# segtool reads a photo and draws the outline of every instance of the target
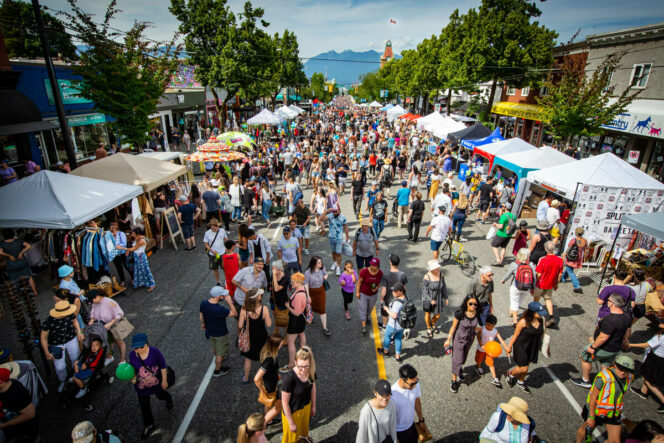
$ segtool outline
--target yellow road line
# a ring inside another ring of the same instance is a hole
[[[374,348],[375,350],[379,379],[387,379],[386,374],[384,359],[383,355],[377,351],[377,348],[382,347],[380,332],[378,326],[377,316],[376,312],[377,310],[375,307],[371,312],[371,320],[375,345]]]

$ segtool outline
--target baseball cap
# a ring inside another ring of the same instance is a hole
[[[265,262],[263,258],[264,257],[255,257],[254,259],[254,263],[263,263]]]
[[[629,357],[623,354],[620,354],[616,359],[614,363],[619,368],[629,372],[634,372],[635,368],[635,364],[632,358]]]
[[[93,424],[89,421],[84,421],[77,424],[73,429],[71,434],[72,442],[75,443],[92,443],[95,435],[95,428]]]
[[[538,314],[543,317],[547,317],[548,315],[547,311],[544,308],[541,303],[533,301],[529,303],[527,309]]]
[[[144,333],[137,333],[132,336],[132,338],[131,345],[132,349],[140,348],[146,345],[148,341],[147,335]]]
[[[404,179],[401,183],[402,186],[407,186],[407,181],[405,180]]]
[[[219,286],[213,286],[209,293],[210,298],[211,297],[222,297],[226,296],[230,294],[228,290]]]
[[[443,205],[442,205],[438,207],[438,210],[442,212],[446,212],[447,207]]]
[[[3,383],[7,382],[10,378],[10,370],[6,368],[0,368],[0,383]]]
[[[291,230],[289,226],[285,226],[283,229],[283,232],[286,233],[290,233],[291,231]]]
[[[371,182],[372,187],[374,185],[378,185],[378,182],[374,180],[374,181]]]
[[[390,395],[392,394],[391,387],[388,381],[383,379],[379,379],[376,383],[374,389],[375,392],[382,396]]]
[[[369,263],[370,266],[380,266],[380,259],[375,257],[371,259]]]
[[[179,198],[179,201],[184,202],[188,201],[187,200],[187,197],[183,195],[182,194]]]
[[[403,284],[400,282],[396,282],[391,288],[392,292],[396,291],[405,292],[405,288]]]

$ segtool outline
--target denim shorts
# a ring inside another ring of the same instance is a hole
[[[342,240],[332,239],[329,240],[331,251],[332,253],[341,254],[343,249],[343,244],[344,244]]]
[[[440,241],[430,240],[430,249],[433,251],[438,251],[443,243],[443,241]]]
[[[89,379],[92,375],[93,373],[93,369],[84,369],[75,374],[74,377],[81,381]]]
[[[194,235],[193,230],[193,225],[191,225],[187,223],[182,223],[181,228],[182,228],[182,232],[185,239],[192,238]]]

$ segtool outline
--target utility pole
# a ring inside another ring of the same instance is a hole
[[[38,0],[32,0],[32,4],[41,41],[42,49],[54,101],[67,156],[68,161],[72,170],[77,167],[76,156],[74,150],[74,144],[65,114],[61,95],[50,53],[48,40],[46,34],[40,6]]]

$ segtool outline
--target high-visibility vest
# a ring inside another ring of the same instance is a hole
[[[603,379],[603,387],[598,396],[595,411],[595,416],[600,416],[610,418],[616,417],[620,415],[623,407],[623,395],[628,389],[630,384],[634,378],[633,374],[627,373],[622,392],[616,385],[616,377],[614,373],[608,369],[604,369],[595,377]],[[588,405],[590,402],[592,389],[587,398]]]

